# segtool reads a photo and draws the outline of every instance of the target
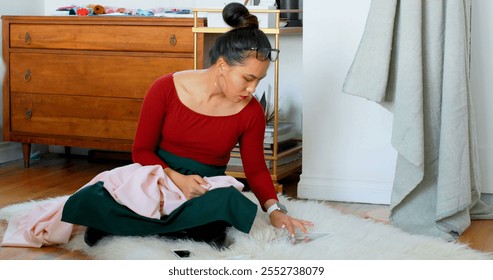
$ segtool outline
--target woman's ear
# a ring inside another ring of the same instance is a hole
[[[223,74],[221,73],[227,69],[228,64],[227,64],[225,59],[222,57],[220,57],[217,61],[216,63],[218,68],[219,73]]]

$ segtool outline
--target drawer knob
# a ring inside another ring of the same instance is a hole
[[[31,42],[31,37],[29,32],[26,32],[25,35],[25,44],[29,45]]]
[[[31,73],[29,69],[27,69],[24,75],[24,80],[25,82],[29,82],[31,79]]]
[[[175,34],[171,34],[170,39],[169,41],[170,45],[175,46],[177,42],[177,39]]]
[[[32,118],[32,109],[27,109],[25,112],[25,118],[29,120],[30,119]]]

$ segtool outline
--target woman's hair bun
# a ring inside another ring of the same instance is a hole
[[[227,4],[224,8],[222,13],[223,19],[228,25],[234,28],[254,27],[258,29],[259,25],[258,18],[254,15],[250,13],[248,9],[243,4],[235,2]]]

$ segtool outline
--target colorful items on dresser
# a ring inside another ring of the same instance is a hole
[[[140,16],[156,16],[191,15],[191,9],[171,9],[167,8],[139,9],[132,9],[121,7],[116,7],[106,6],[95,4],[90,4],[83,6],[75,6],[77,5],[59,7],[54,13],[54,15],[74,15],[81,16],[104,15],[117,15]]]

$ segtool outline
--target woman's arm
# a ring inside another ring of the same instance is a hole
[[[173,81],[165,76],[155,81],[151,86],[144,98],[137,127],[132,149],[132,158],[135,163],[139,163],[143,165],[154,165],[158,164],[165,168],[169,167],[156,153],[161,140],[161,132],[167,110],[165,94],[169,91]]]
[[[240,142],[240,150],[245,174],[251,190],[256,196],[265,211],[273,205],[278,202],[277,194],[269,171],[266,164],[264,155],[263,146],[265,130],[265,120],[262,110],[251,116],[248,128],[242,135]],[[272,225],[279,228],[285,228],[294,237],[296,227],[306,233],[307,231],[307,226],[313,226],[311,222],[294,218],[280,211],[277,210],[270,213],[269,217]]]
[[[265,128],[265,118],[262,109],[258,103],[257,106],[253,106],[244,117],[244,128],[239,140],[241,157],[244,170],[248,185],[259,201],[264,211],[267,209],[264,206],[267,200],[271,199],[278,200],[277,194],[272,180],[270,172],[266,165],[263,147]],[[249,102],[256,102],[256,100],[252,100]]]

